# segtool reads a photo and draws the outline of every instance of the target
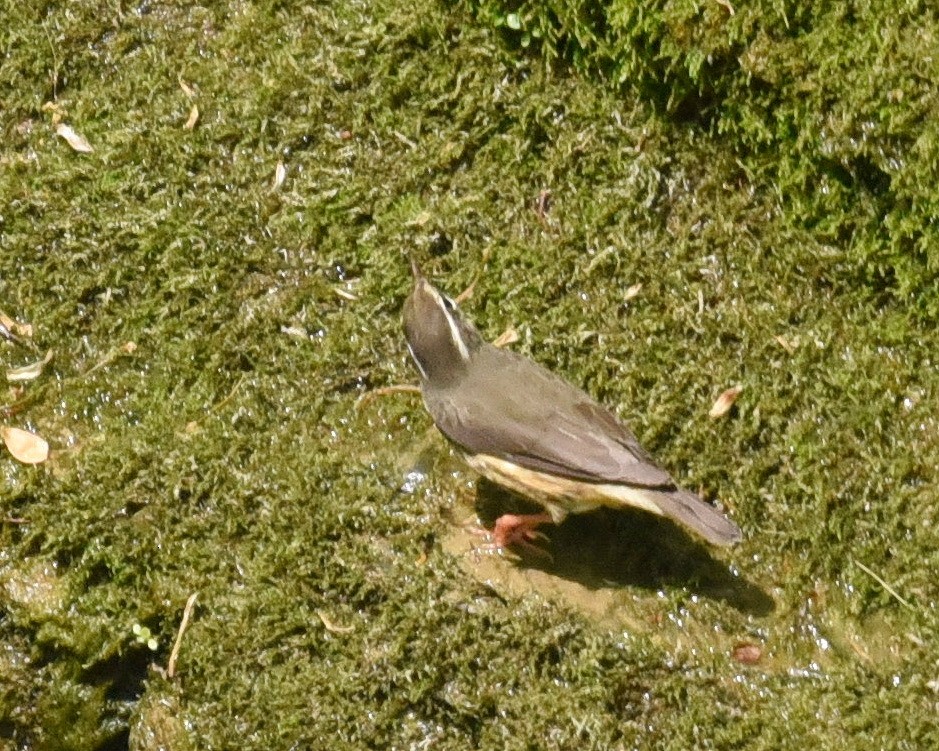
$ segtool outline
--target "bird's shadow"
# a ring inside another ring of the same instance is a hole
[[[570,516],[559,526],[546,525],[540,529],[549,539],[539,543],[550,555],[520,550],[519,566],[537,569],[581,584],[589,588],[632,586],[650,590],[679,586],[705,597],[724,602],[747,615],[766,616],[774,610],[774,602],[769,594],[753,582],[730,571],[728,564],[712,556],[708,547],[671,522],[642,511],[630,509],[602,509],[592,513]],[[541,508],[481,478],[477,488],[475,510],[484,526],[491,528],[498,517],[505,513],[538,513]]]

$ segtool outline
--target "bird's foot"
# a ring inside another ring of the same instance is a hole
[[[548,541],[548,537],[536,529],[541,525],[553,522],[552,517],[546,513],[520,515],[514,514],[504,514],[497,519],[492,533],[492,541],[488,547],[494,550],[499,551],[512,547],[520,548],[528,552],[551,560],[552,556],[549,551],[534,542],[535,540]]]

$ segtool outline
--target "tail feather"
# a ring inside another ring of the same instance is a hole
[[[742,533],[738,526],[727,518],[721,511],[704,501],[692,492],[680,488],[672,491],[659,491],[654,493],[654,501],[664,515],[690,528],[712,544],[721,545],[730,545],[742,540]]]

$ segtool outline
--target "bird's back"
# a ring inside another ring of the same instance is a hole
[[[436,424],[447,437],[466,451],[491,455],[511,460],[526,468],[591,482],[618,482],[644,487],[672,487],[675,483],[666,472],[656,465],[638,443],[631,431],[608,410],[582,391],[528,358],[486,344],[474,355],[480,360],[458,387],[437,391],[425,384],[423,395]]]

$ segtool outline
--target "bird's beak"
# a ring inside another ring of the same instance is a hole
[[[412,274],[414,278],[415,282],[424,278],[420,268],[417,263],[412,256],[410,259]]]

